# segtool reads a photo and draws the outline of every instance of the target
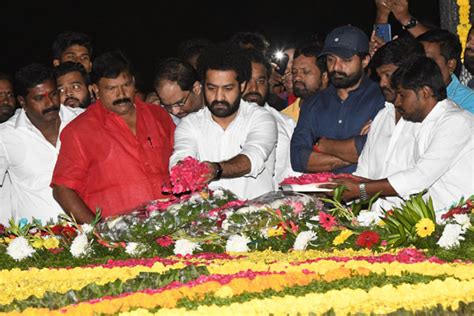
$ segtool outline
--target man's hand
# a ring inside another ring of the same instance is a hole
[[[354,177],[353,179],[345,178],[329,179],[330,183],[321,185],[322,188],[326,188],[333,189],[341,185],[343,185],[347,188],[344,191],[342,196],[344,200],[348,201],[353,200],[360,197],[359,184],[360,182],[358,178]],[[327,194],[332,196],[334,193],[334,191],[332,191],[327,193]]]
[[[372,31],[370,40],[369,45],[369,54],[372,59],[377,50],[385,44],[384,40],[376,35],[375,32],[376,31]]]
[[[390,0],[375,0],[376,10],[376,18],[375,23],[388,23],[388,19],[390,12],[390,5],[389,7]]]
[[[408,9],[408,0],[390,0],[389,5],[391,11],[395,17],[402,25],[406,25],[409,21],[411,17],[411,16]]]
[[[216,164],[211,162],[206,161],[203,163],[206,163],[209,169],[209,173],[207,173],[204,177],[206,181],[206,183],[210,183],[211,182],[215,179],[217,171],[217,167]]]
[[[360,131],[360,134],[358,135],[367,135],[370,130],[370,125],[371,127],[372,120],[370,120],[366,122]]]

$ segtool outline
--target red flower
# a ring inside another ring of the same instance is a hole
[[[171,187],[165,186],[163,188],[163,192],[170,192],[174,194],[180,194],[186,192],[194,192],[199,191],[207,187],[206,175],[210,173],[211,171],[207,163],[200,162],[192,157],[187,157],[171,168],[170,175],[170,181]]]
[[[331,215],[324,212],[320,211],[319,216],[319,222],[322,227],[327,231],[332,231],[332,229],[337,223],[337,222],[334,216]]]
[[[371,231],[363,231],[358,237],[356,241],[356,245],[360,247],[368,248],[372,248],[372,246],[377,244],[379,242],[380,238],[379,234],[375,232]]]
[[[164,237],[157,238],[156,241],[159,245],[163,247],[167,247],[174,243],[174,240],[169,236],[162,236]]]
[[[2,224],[0,224],[0,235],[4,235],[5,231],[5,226]]]
[[[56,254],[60,253],[64,251],[64,248],[60,247],[57,248],[48,249],[46,249],[50,252],[54,254]]]

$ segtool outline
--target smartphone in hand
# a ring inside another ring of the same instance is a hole
[[[376,24],[374,25],[375,35],[380,38],[386,43],[390,41],[391,41],[392,37],[391,30],[391,25],[387,23],[382,23],[384,24]]]
[[[276,72],[283,76],[285,72],[289,61],[289,57],[288,54],[280,52],[276,52],[272,57],[271,62],[276,64],[277,66]]]

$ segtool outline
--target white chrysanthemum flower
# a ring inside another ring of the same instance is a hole
[[[22,236],[20,236],[11,241],[7,249],[7,254],[13,258],[14,260],[19,261],[31,256],[35,251],[31,246],[28,241],[27,239]]]
[[[294,246],[293,245],[294,250],[305,250],[309,242],[317,239],[317,234],[312,231],[305,231],[300,233],[299,233],[295,241]]]
[[[247,237],[239,235],[231,235],[227,241],[226,246],[226,252],[247,252],[251,249],[246,245],[252,241]]]
[[[239,208],[236,213],[239,214],[248,214],[256,212],[258,212],[260,209],[261,208],[251,205],[250,206]]]
[[[125,250],[126,253],[132,256],[137,256],[141,254],[146,251],[146,245],[142,243],[132,242],[128,242],[130,243],[127,243]]]
[[[192,253],[196,250],[200,250],[201,248],[198,243],[193,242],[186,239],[181,239],[175,242],[174,253],[176,255],[180,255],[184,256],[190,254],[194,254]]]
[[[222,226],[221,227],[223,231],[227,231],[230,227],[230,223],[228,219],[226,219],[222,222]]]
[[[454,224],[447,224],[444,229],[441,238],[439,239],[437,243],[441,248],[448,249],[454,248],[459,246],[461,240],[465,240],[463,236],[461,236],[464,232],[464,231],[461,226],[462,225]]]
[[[86,234],[81,233],[76,236],[71,245],[70,250],[71,254],[75,257],[80,257],[86,255],[89,250],[90,245]]]
[[[195,193],[189,198],[189,202],[192,204],[198,204],[202,203],[203,200],[200,194],[199,193]]]
[[[225,198],[224,191],[221,189],[215,189],[217,190],[213,191],[213,196],[217,199],[221,199]]]
[[[89,224],[82,224],[81,227],[85,235],[86,234],[90,234],[88,233],[92,232],[93,228],[93,226]]]
[[[471,227],[470,217],[466,214],[456,214],[453,216],[456,223],[460,225],[461,225],[462,229],[465,230]]]
[[[379,213],[373,211],[363,210],[362,210],[357,217],[357,221],[359,222],[360,226],[365,227],[376,225],[381,220],[379,216]]]

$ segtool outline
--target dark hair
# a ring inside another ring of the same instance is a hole
[[[89,75],[85,69],[82,64],[69,61],[62,63],[57,66],[53,69],[56,79],[69,73],[74,72],[79,72],[83,78],[85,82],[86,86],[90,84],[90,80]]]
[[[256,49],[246,49],[244,52],[249,60],[251,62],[258,63],[256,64],[261,64],[265,67],[267,74],[267,78],[269,78],[272,72],[272,67],[270,63],[267,58],[266,58],[262,52]]]
[[[371,69],[375,71],[375,69],[383,65],[392,64],[396,66],[399,66],[405,62],[406,62],[407,58],[410,58],[414,56],[425,56],[424,48],[420,42],[410,35],[411,36],[406,36],[400,37],[387,43],[377,50],[374,55],[370,63]]]
[[[13,86],[13,79],[10,75],[6,73],[0,72],[0,80],[4,80],[9,81]]]
[[[391,83],[392,87],[396,88],[400,86],[405,89],[417,91],[427,85],[432,90],[433,94],[438,102],[447,98],[446,86],[440,69],[436,62],[430,58],[420,56],[409,59],[396,70],[392,76]]]
[[[237,81],[240,83],[247,81],[251,78],[251,64],[243,49],[236,49],[235,46],[223,44],[211,47],[204,52],[200,57],[198,61],[198,73],[203,82],[205,81],[207,70],[219,70],[226,71],[228,70],[235,71],[237,75]]]
[[[459,38],[454,34],[446,30],[440,29],[434,29],[426,32],[417,37],[417,40],[421,42],[438,43],[440,47],[440,51],[441,55],[445,58],[446,62],[451,59],[456,60],[457,64],[455,74],[458,75],[461,68],[461,57],[462,47]]]
[[[52,49],[53,59],[60,59],[62,53],[69,47],[73,45],[78,45],[86,47],[88,51],[90,57],[92,57],[93,50],[91,41],[89,36],[83,33],[77,32],[65,32],[58,34],[55,40],[52,45]]]
[[[125,55],[121,51],[115,50],[117,51],[106,52],[96,58],[93,64],[91,75],[91,79],[92,83],[97,83],[102,78],[117,78],[121,73],[126,72],[131,73],[129,74],[134,75],[131,65],[129,61]]]
[[[15,74],[15,90],[17,95],[25,97],[29,93],[29,89],[30,89],[48,80],[50,80],[56,83],[53,71],[51,67],[41,64],[37,63],[33,63],[19,69]]]
[[[239,46],[241,48],[245,48],[244,46],[249,44],[259,51],[264,52],[270,46],[270,42],[260,33],[256,32],[237,32],[229,39],[229,43],[235,45]]]
[[[155,74],[154,85],[156,87],[161,80],[167,80],[171,81],[176,82],[183,91],[190,91],[196,81],[199,81],[199,78],[195,69],[187,62],[181,59],[177,58],[169,58],[159,63]]]
[[[193,39],[186,40],[181,42],[178,47],[178,57],[184,60],[188,60],[194,56],[202,54],[203,51],[208,47],[212,45],[213,45],[211,41],[205,38],[191,38]]]
[[[326,57],[325,55],[320,57],[318,57],[322,50],[322,46],[313,42],[310,43],[306,42],[296,48],[294,53],[293,60],[297,58],[298,56],[302,55],[306,57],[314,57],[315,59],[315,65],[317,66],[321,73],[328,72],[327,68]]]

